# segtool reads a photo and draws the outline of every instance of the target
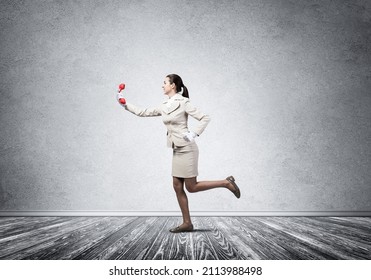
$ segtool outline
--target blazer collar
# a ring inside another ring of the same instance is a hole
[[[178,93],[176,94],[170,98],[166,99],[163,103],[165,104],[169,102],[178,101],[180,101],[184,99],[184,97],[180,94]]]
[[[163,111],[167,114],[169,114],[174,111],[180,106],[180,102],[178,101],[182,101],[184,98],[182,95],[178,94],[177,94],[172,97],[168,99],[163,102],[163,107],[162,105]],[[170,105],[168,104],[170,101]]]

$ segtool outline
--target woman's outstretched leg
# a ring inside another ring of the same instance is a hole
[[[177,198],[182,214],[183,220],[183,224],[169,231],[174,232],[193,231],[193,227],[190,216],[188,204],[188,199],[186,194],[184,190],[184,179],[182,178],[173,177],[173,186],[176,193]]]
[[[183,179],[185,180],[185,185],[188,191],[192,193],[196,192],[203,191],[215,188],[226,188],[233,192],[238,199],[240,196],[240,191],[234,180],[233,176],[229,176],[228,178],[224,180],[208,181],[202,181],[198,182],[196,177]]]

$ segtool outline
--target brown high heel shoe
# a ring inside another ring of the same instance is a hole
[[[227,180],[234,186],[234,190],[232,190],[232,193],[238,198],[240,198],[241,195],[240,190],[236,183],[235,184],[235,180],[233,176],[230,176],[225,179]]]

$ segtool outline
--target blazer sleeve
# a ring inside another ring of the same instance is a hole
[[[197,127],[194,131],[197,135],[199,135],[204,131],[211,119],[210,118],[207,114],[204,114],[202,113],[187,100],[185,104],[185,109],[186,113],[194,118],[199,121],[199,125]]]
[[[134,105],[130,103],[126,103],[126,104],[124,107],[126,110],[138,116],[142,117],[146,117],[161,116],[161,109],[160,107],[146,108],[141,108]]]

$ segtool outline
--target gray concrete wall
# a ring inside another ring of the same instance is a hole
[[[199,180],[221,179],[233,173],[242,190],[242,198],[238,200],[225,190],[221,189],[189,195],[191,211],[371,211],[370,143],[371,139],[371,54],[370,50],[371,18],[371,1],[175,1],[171,0],[149,1],[7,1],[0,4],[0,81],[1,101],[0,171],[1,175],[0,210],[68,210],[177,211],[178,207],[172,186],[171,171],[171,150],[166,147],[165,128],[160,118],[139,118],[125,111],[116,103],[115,92],[119,83],[126,82],[125,95],[130,102],[144,107],[159,104],[164,99],[161,88],[164,77],[170,73],[179,73],[190,91],[191,101],[213,119],[198,141],[200,151]]]

